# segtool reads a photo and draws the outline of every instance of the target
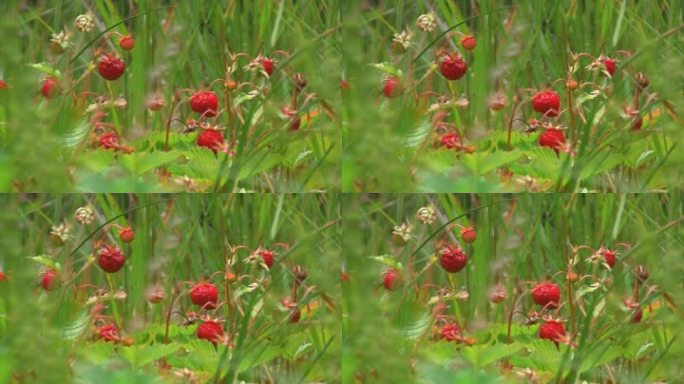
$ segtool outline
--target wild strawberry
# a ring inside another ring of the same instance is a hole
[[[347,80],[343,79],[341,81],[340,88],[344,90],[348,89],[348,84]]]
[[[608,73],[612,76],[614,75],[616,68],[616,60],[608,57],[606,57],[601,60],[604,66],[604,67]]]
[[[386,270],[383,277],[383,284],[386,289],[390,291],[393,291],[397,289],[401,286],[400,273],[397,269],[391,268]]]
[[[301,317],[301,311],[298,309],[294,309],[290,315],[290,323],[297,323],[300,321]]]
[[[197,136],[197,145],[203,147],[211,149],[215,154],[224,142],[224,138],[221,132],[215,129],[205,129]]]
[[[99,255],[98,264],[102,270],[108,273],[114,273],[120,270],[124,265],[126,260],[124,255],[117,246],[104,245],[99,251]]]
[[[506,103],[506,97],[504,94],[500,93],[493,93],[488,99],[488,104],[489,108],[493,111],[499,111],[503,109],[505,107]]]
[[[552,321],[547,321],[540,325],[539,330],[539,338],[553,341],[557,343],[562,340],[565,335],[565,330],[564,326],[561,322],[550,320]]]
[[[120,340],[118,327],[114,324],[107,324],[98,329],[98,337],[106,342],[117,342]]]
[[[264,57],[260,59],[260,62],[264,70],[270,78],[273,72],[274,63],[272,59],[265,57]]]
[[[3,90],[8,88],[8,86],[6,82],[4,80],[0,79],[0,90]]]
[[[133,38],[130,34],[129,34],[122,36],[119,40],[119,46],[124,50],[129,51],[133,49],[135,44],[135,42]]]
[[[218,290],[216,286],[210,283],[206,282],[201,282],[203,283],[198,283],[193,286],[190,291],[190,298],[192,303],[206,309],[214,309],[218,300]]]
[[[269,270],[273,266],[274,260],[274,252],[270,250],[265,249],[261,249],[258,253],[260,257],[261,256],[264,263],[267,267]]]
[[[556,308],[559,304],[560,300],[560,291],[559,287],[555,284],[550,282],[543,282],[538,284],[533,288],[532,293],[533,299],[535,303],[544,307],[552,308]]]
[[[467,255],[457,246],[446,245],[441,249],[440,260],[441,265],[448,273],[454,273],[458,272],[463,269],[466,265],[467,261]]]
[[[300,320],[301,316],[301,312],[297,306],[297,303],[292,301],[287,298],[281,299],[281,303],[287,310],[291,311],[289,317],[290,323],[298,323]]]
[[[105,79],[111,81],[115,80],[122,76],[125,70],[125,62],[115,55],[106,53],[99,59],[98,71],[101,76]]]
[[[628,310],[632,311],[632,316],[631,320],[633,323],[637,323],[641,322],[643,315],[643,311],[640,307],[638,303],[634,302],[631,298],[624,299],[624,303]]]
[[[549,128],[542,132],[539,137],[539,145],[543,147],[547,147],[553,149],[557,154],[561,148],[562,149],[565,144],[566,140],[563,131],[553,128]]]
[[[301,120],[295,110],[293,110],[286,106],[286,107],[281,108],[281,110],[286,119],[289,119],[289,126],[291,131],[295,131],[299,130],[301,122]]]
[[[537,112],[549,117],[554,117],[558,115],[560,110],[560,98],[558,94],[553,91],[548,90],[544,91],[541,91],[534,95],[532,101],[533,105],[533,109]]]
[[[624,108],[624,111],[628,118],[632,119],[632,130],[637,131],[641,129],[643,122],[643,120],[641,116],[639,111],[635,109],[628,106]]]
[[[59,276],[57,271],[51,268],[49,268],[42,272],[41,277],[41,284],[42,288],[46,291],[52,291],[57,288],[58,288],[59,284]]]
[[[341,274],[341,279],[343,282],[347,282],[349,279],[348,275],[347,273],[343,271]]]
[[[149,97],[147,101],[146,106],[149,110],[153,112],[161,110],[164,106],[165,102],[163,96],[160,94],[156,93]]]
[[[222,324],[216,321],[210,320],[204,322],[198,326],[197,333],[197,338],[210,341],[215,344],[223,334],[223,329]]]
[[[476,39],[471,35],[466,35],[460,41],[463,48],[468,51],[472,51],[476,46]]]
[[[456,341],[460,339],[460,335],[461,331],[460,327],[455,323],[447,323],[440,328],[440,337],[448,341]]]
[[[119,237],[121,241],[125,243],[129,243],[133,241],[135,237],[135,233],[131,227],[127,226],[122,228],[119,231]]]
[[[211,91],[196,91],[190,98],[190,106],[193,111],[198,113],[203,116],[208,117],[214,117],[218,108],[218,99],[215,93]]]
[[[441,146],[446,148],[449,149],[457,149],[461,147],[460,142],[460,136],[455,132],[447,132],[440,137],[440,142]]]
[[[456,80],[462,77],[466,73],[468,66],[466,62],[462,59],[460,55],[455,55],[447,54],[442,57],[440,68],[440,72],[446,79],[451,80]]]
[[[146,295],[148,301],[152,304],[156,304],[160,302],[165,298],[165,294],[164,289],[160,286],[156,285],[156,286],[151,287],[147,290]]]
[[[45,98],[50,99],[59,94],[59,84],[57,79],[53,77],[48,77],[42,82],[41,91],[42,94]]]
[[[116,150],[120,147],[119,142],[119,138],[116,132],[112,131],[109,131],[104,133],[100,136],[98,140],[99,146],[105,149],[112,149]]]
[[[603,256],[605,261],[609,266],[612,269],[615,265],[617,252],[609,249],[605,249],[601,251],[602,256]]]
[[[7,280],[6,273],[5,275],[4,271],[0,270],[0,282],[5,281]]]
[[[462,240],[466,243],[471,243],[475,241],[477,236],[477,234],[475,230],[471,227],[466,227],[461,229],[460,233]]]
[[[489,290],[489,301],[495,304],[498,304],[504,301],[507,297],[507,292],[505,288],[502,286],[498,285]]]
[[[385,79],[383,87],[383,91],[386,97],[391,98],[396,98],[402,94],[402,89],[400,81],[397,77],[392,76]]]
[[[633,316],[632,317],[632,322],[635,323],[640,323],[642,319],[643,315],[643,311],[641,308],[637,308],[634,312]]]

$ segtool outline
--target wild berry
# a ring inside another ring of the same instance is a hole
[[[548,91],[541,91],[534,95],[532,100],[533,108],[536,112],[540,113],[545,116],[554,117],[558,115],[560,110],[560,97],[556,92],[547,90]]]
[[[291,131],[295,131],[299,130],[301,124],[301,120],[296,111],[286,106],[286,107],[281,108],[281,110],[285,118],[289,120],[289,127]]]
[[[488,104],[489,108],[493,111],[499,111],[503,109],[505,107],[506,103],[506,97],[504,94],[500,93],[493,93],[488,99]]]
[[[4,80],[0,79],[0,90],[3,90],[8,88],[8,86],[6,82]]]
[[[131,227],[127,226],[122,228],[119,231],[119,237],[121,241],[125,243],[129,243],[133,241],[135,237],[135,233]]]
[[[301,317],[301,312],[297,305],[297,303],[292,301],[288,298],[285,298],[281,300],[281,304],[289,311],[290,311],[289,317],[290,323],[297,323],[300,321]]]
[[[211,91],[196,91],[190,98],[190,106],[193,111],[198,113],[203,116],[208,117],[214,117],[218,108],[218,99],[215,93]]]
[[[458,341],[460,338],[461,328],[455,323],[447,323],[440,328],[440,337],[448,341]]]
[[[397,289],[401,286],[400,273],[397,269],[391,268],[386,270],[383,277],[383,284],[386,289],[390,291],[393,291]]]
[[[42,288],[46,291],[52,291],[59,286],[59,276],[57,271],[51,268],[42,272],[41,277],[41,284]]]
[[[348,89],[349,86],[347,80],[343,79],[342,78],[340,85],[341,89],[345,90]]]
[[[346,282],[349,280],[348,274],[347,273],[343,271],[342,273],[341,271],[341,281]]]
[[[608,73],[612,76],[614,75],[616,68],[616,60],[608,57],[606,57],[601,60],[604,66],[604,67]]]
[[[156,285],[154,286],[149,288],[146,293],[147,300],[152,304],[156,304],[160,302],[165,298],[165,294],[164,289],[160,286]]]
[[[477,234],[475,230],[471,227],[466,227],[461,229],[460,233],[462,240],[466,243],[471,243],[475,241],[477,236]]]
[[[270,78],[273,72],[274,63],[272,59],[265,57],[264,57],[260,59],[260,62],[264,70]]]
[[[559,287],[555,284],[550,282],[543,282],[538,284],[533,288],[532,293],[533,299],[535,303],[544,307],[552,308],[556,308],[559,304],[560,300],[560,291]]]
[[[624,303],[628,310],[632,312],[632,315],[631,320],[633,323],[637,323],[641,322],[643,315],[643,311],[640,307],[638,303],[634,301],[630,298],[625,298]]]
[[[466,35],[460,41],[463,48],[468,51],[472,51],[476,46],[476,39],[471,35]]]
[[[601,253],[604,258],[605,262],[608,264],[611,269],[615,266],[617,252],[614,251],[609,249],[604,249]]]
[[[126,259],[124,254],[120,250],[117,246],[104,245],[99,251],[99,255],[98,264],[102,270],[108,273],[114,273],[120,270],[124,266]]]
[[[224,138],[221,132],[215,129],[205,129],[201,131],[197,138],[197,145],[203,147],[211,149],[215,154],[224,142]]]
[[[98,71],[101,76],[105,79],[111,81],[115,80],[122,76],[125,70],[125,62],[115,55],[106,53],[99,59]]]
[[[270,250],[265,249],[261,249],[258,253],[261,257],[264,263],[267,267],[269,270],[273,266],[274,260],[274,252]]]
[[[467,261],[467,255],[457,246],[445,245],[442,249],[440,255],[440,261],[441,265],[446,271],[450,273],[454,273],[458,272],[463,269],[466,265]]]
[[[557,153],[562,149],[566,142],[565,134],[561,130],[553,128],[549,128],[542,132],[539,137],[539,145],[543,147],[547,147],[553,149]]]
[[[105,149],[112,149],[116,150],[120,147],[119,142],[119,138],[116,132],[112,131],[109,131],[104,133],[99,137],[98,142],[99,146]]]
[[[502,286],[498,285],[489,290],[489,300],[494,304],[498,304],[504,301],[507,297],[507,292],[505,288]]]
[[[161,110],[164,106],[164,99],[162,95],[157,93],[156,93],[149,97],[147,101],[146,106],[149,110],[153,112]]]
[[[215,344],[219,339],[224,334],[222,324],[216,321],[210,320],[204,322],[198,326],[197,333],[197,338],[210,341]]]
[[[120,340],[118,327],[114,324],[107,324],[98,329],[98,337],[106,342],[117,342]]]
[[[194,285],[191,289],[189,294],[192,303],[206,309],[214,309],[218,301],[218,291],[217,287],[213,284],[206,282],[202,282]]]
[[[449,80],[456,80],[462,77],[466,73],[468,66],[466,62],[462,59],[460,55],[456,55],[446,54],[442,58],[440,66],[440,72],[443,76]]]
[[[386,97],[391,98],[396,98],[402,94],[402,89],[400,81],[397,77],[392,76],[385,79],[383,87],[383,91]]]
[[[447,132],[440,137],[440,145],[448,149],[457,149],[461,147],[460,142],[460,136],[455,132]]]
[[[6,273],[5,275],[4,271],[0,270],[0,282],[5,281],[7,280]]]
[[[123,50],[128,51],[132,50],[134,48],[135,42],[133,38],[130,34],[129,34],[122,36],[119,40],[119,45]]]
[[[47,77],[42,83],[41,92],[44,97],[48,99],[52,98],[58,95],[59,91],[59,84],[57,79],[53,77]]]
[[[552,321],[547,321],[540,325],[539,332],[539,338],[553,341],[557,343],[561,341],[565,335],[565,330],[564,326],[561,322],[550,320]]]

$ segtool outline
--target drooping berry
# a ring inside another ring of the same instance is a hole
[[[117,342],[120,340],[118,327],[114,324],[107,324],[98,329],[98,337],[106,342]]]
[[[190,106],[193,111],[198,113],[203,116],[208,117],[214,117],[218,108],[218,99],[215,93],[211,91],[196,91],[190,98]]]
[[[206,282],[201,282],[203,283],[198,283],[193,286],[190,291],[190,298],[192,303],[206,309],[214,309],[218,301],[218,291],[217,287],[213,284]]]
[[[476,46],[476,39],[471,35],[466,35],[460,41],[462,46],[465,50],[469,51],[473,50]]]
[[[460,136],[455,132],[447,132],[440,137],[440,145],[448,149],[456,149],[461,147],[460,144]]]
[[[109,131],[104,133],[99,137],[98,142],[99,146],[105,149],[117,149],[120,147],[119,142],[119,138],[116,132],[112,131]]]
[[[115,80],[122,76],[125,70],[125,62],[115,55],[106,53],[102,55],[99,61],[98,70],[99,74],[105,79],[111,81]]]
[[[460,55],[455,55],[447,54],[442,57],[440,68],[440,72],[443,76],[449,80],[456,80],[462,77],[466,73],[468,66],[466,62],[462,59]]]
[[[460,327],[455,323],[447,323],[440,328],[440,337],[448,341],[456,341],[460,339],[460,335],[461,331]]]
[[[147,300],[152,304],[156,304],[160,302],[165,298],[165,294],[164,289],[160,286],[156,285],[149,288],[146,293]]]
[[[4,80],[0,79],[0,90],[3,90],[8,88],[8,86],[6,82]]]
[[[507,292],[505,288],[505,287],[498,285],[490,289],[490,290],[488,294],[490,302],[494,304],[498,304],[504,301],[507,297]]]
[[[197,333],[197,338],[210,341],[215,344],[219,339],[224,334],[222,324],[216,321],[210,320],[202,323],[198,326]]]
[[[295,131],[299,130],[301,124],[301,120],[296,111],[286,106],[286,107],[281,108],[281,110],[285,118],[289,120],[289,127],[291,131]]]
[[[119,237],[121,241],[125,243],[129,243],[133,241],[135,237],[135,233],[131,227],[127,226],[122,228],[119,231]]]
[[[48,99],[55,97],[59,94],[59,84],[57,79],[53,77],[47,77],[42,83],[41,92],[44,97]]]
[[[564,326],[561,322],[555,321],[546,321],[540,325],[539,332],[539,338],[553,341],[557,343],[560,342],[565,335],[565,330]]]
[[[157,93],[155,93],[148,98],[146,105],[149,111],[155,112],[161,110],[164,106],[165,105],[164,98],[161,94]]]
[[[603,249],[601,253],[604,258],[605,262],[608,264],[611,269],[615,266],[617,252],[609,249]]]
[[[0,282],[8,280],[7,279],[7,277],[5,273],[3,272],[5,271],[0,270]]]
[[[477,234],[475,230],[471,227],[466,227],[461,229],[460,233],[462,240],[466,243],[471,243],[475,241],[477,236]]]
[[[393,291],[397,289],[401,286],[400,277],[400,272],[396,269],[392,268],[385,271],[383,278],[383,284],[386,289],[390,291]]]
[[[211,149],[215,154],[224,142],[224,138],[221,132],[215,129],[205,129],[197,136],[197,145],[203,147]]]
[[[562,149],[566,142],[566,139],[564,135],[563,131],[553,128],[549,128],[542,132],[539,137],[539,145],[543,147],[547,147],[553,149],[557,153]]]
[[[349,85],[348,86],[348,81],[346,79],[342,79],[340,85],[341,89],[345,90],[348,89]]]
[[[274,252],[270,250],[265,249],[261,249],[258,253],[261,257],[265,265],[270,269],[272,268],[274,261]]]
[[[57,271],[51,268],[49,268],[42,272],[41,277],[41,284],[42,288],[46,291],[52,291],[57,288],[58,288],[59,284],[59,276]]]
[[[99,251],[99,255],[98,264],[102,270],[108,273],[114,273],[122,269],[126,261],[125,256],[120,250],[117,246],[104,245]]]
[[[402,94],[402,89],[400,81],[397,77],[392,76],[385,79],[383,87],[383,91],[386,97],[391,98],[396,98]]]
[[[548,117],[554,117],[558,115],[560,110],[560,97],[556,92],[547,90],[548,91],[541,91],[534,95],[532,101],[533,105],[533,109],[537,112],[542,114]]]
[[[533,288],[532,293],[533,299],[535,303],[544,307],[552,308],[556,308],[559,304],[560,300],[560,291],[559,287],[555,284],[550,282],[543,282],[538,284]]]
[[[264,57],[260,59],[260,62],[264,70],[270,78],[273,72],[274,63],[272,59],[265,57]]]
[[[611,77],[614,75],[616,68],[616,60],[608,57],[606,57],[601,60],[604,66],[604,67]]]
[[[458,272],[463,269],[466,265],[467,261],[467,255],[463,252],[461,248],[457,246],[445,245],[442,249],[440,253],[440,261],[441,265],[446,271],[450,273],[454,273]]]
[[[130,34],[129,34],[122,36],[119,40],[119,46],[124,50],[129,51],[133,49],[135,44],[135,42],[133,38]]]

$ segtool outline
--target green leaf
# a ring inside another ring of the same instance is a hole
[[[402,263],[395,259],[393,256],[389,255],[382,255],[378,256],[371,256],[371,259],[375,260],[381,264],[394,268],[401,270],[403,269]]]
[[[463,348],[463,354],[475,367],[482,367],[514,354],[524,348],[524,345],[519,343],[503,344],[498,343],[494,345],[479,345]]]
[[[180,154],[176,151],[162,152],[159,151],[148,153],[137,152],[119,157],[119,162],[130,172],[134,175],[141,175],[151,170],[173,161],[179,158]]]

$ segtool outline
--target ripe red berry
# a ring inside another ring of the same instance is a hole
[[[440,68],[440,72],[443,76],[449,80],[456,80],[462,77],[466,73],[468,66],[466,62],[458,55],[445,54],[442,58]]]
[[[41,92],[44,97],[48,99],[52,98],[57,95],[58,95],[59,91],[59,84],[57,79],[53,77],[47,77],[42,83]]]
[[[606,57],[602,61],[604,67],[608,73],[612,76],[614,75],[616,68],[616,62],[614,59]]]
[[[58,272],[51,268],[42,272],[41,277],[41,284],[42,288],[46,291],[52,291],[58,287],[59,283]]]
[[[190,291],[190,298],[192,303],[206,309],[214,309],[218,300],[218,290],[216,286],[212,284],[207,282],[198,283],[193,286]]]
[[[116,132],[112,131],[108,131],[103,134],[99,137],[98,142],[101,147],[105,149],[119,149],[119,138]]]
[[[608,264],[611,269],[615,266],[617,252],[614,251],[609,249],[604,249],[601,253],[604,258],[605,262]]]
[[[340,83],[341,89],[345,90],[349,88],[347,80],[343,79],[342,81],[341,79],[341,85]]]
[[[204,322],[198,326],[197,333],[197,338],[210,341],[215,344],[222,335],[223,337],[223,329],[222,324],[216,321],[210,320]]]
[[[555,91],[541,91],[534,95],[532,101],[533,105],[533,109],[537,112],[549,117],[554,117],[558,115],[560,110],[560,97]]]
[[[476,46],[476,39],[471,35],[465,35],[461,40],[461,44],[464,49],[468,51],[469,51],[473,50]]]
[[[118,56],[106,53],[100,58],[98,67],[98,71],[101,76],[105,79],[111,81],[115,80],[121,77],[125,70],[125,63]]]
[[[447,132],[440,137],[440,142],[441,146],[446,147],[444,148],[451,149],[460,148],[460,139],[459,135],[455,132]]]
[[[215,93],[211,91],[196,91],[190,98],[190,106],[193,111],[198,113],[203,116],[208,117],[214,117],[218,108],[218,99]]]
[[[221,132],[215,129],[205,129],[197,136],[197,146],[204,147],[210,149],[216,153],[219,148],[224,142],[224,138]]]
[[[2,90],[8,88],[8,86],[6,82],[4,80],[0,79],[0,90]]]
[[[532,293],[533,299],[535,303],[544,307],[552,308],[556,308],[559,304],[560,300],[560,291],[559,287],[555,284],[550,282],[543,282],[538,284],[533,288]]]
[[[454,273],[458,272],[463,269],[466,265],[467,261],[467,255],[457,246],[446,245],[442,248],[441,253],[440,262],[442,267],[449,273]]]
[[[296,111],[286,106],[281,108],[281,110],[284,116],[288,119],[290,123],[289,126],[291,131],[294,131],[299,130],[301,124],[301,120]]]
[[[272,75],[274,64],[272,59],[265,57],[260,60],[261,64],[265,72],[266,72],[269,77]]]
[[[562,149],[566,141],[563,131],[554,128],[550,128],[541,133],[539,137],[539,145],[543,147],[547,147],[553,149],[557,154],[561,148]]]
[[[121,228],[119,232],[119,237],[121,241],[125,243],[129,243],[133,241],[135,237],[135,233],[131,227],[130,226],[126,226],[126,227]]]
[[[397,269],[392,268],[385,271],[383,278],[383,284],[386,289],[390,291],[394,291],[401,286],[400,273]]]
[[[108,324],[101,327],[98,331],[98,335],[100,339],[106,342],[116,342],[120,340],[119,334],[119,330],[117,326],[113,324]]]
[[[386,97],[391,98],[396,98],[402,94],[402,89],[400,81],[397,77],[392,76],[385,79],[383,87],[383,91]]]
[[[455,341],[459,339],[460,334],[461,330],[459,326],[455,323],[448,323],[440,328],[440,337],[448,341]]]
[[[347,273],[343,271],[341,274],[341,279],[343,282],[347,282],[349,279],[348,275]]]
[[[643,310],[640,308],[639,308],[635,310],[633,315],[632,318],[632,322],[635,323],[640,323],[642,319],[643,315]]]
[[[105,245],[100,249],[99,254],[98,264],[102,270],[108,273],[114,273],[120,270],[124,265],[126,260],[124,255],[117,246],[113,246]]]
[[[2,271],[0,269],[0,282],[8,280],[7,279],[6,274]]]
[[[274,252],[270,250],[264,249],[262,249],[257,253],[261,256],[264,263],[270,270],[273,265],[274,261]]]
[[[466,243],[471,243],[475,241],[477,236],[477,234],[475,230],[471,227],[466,227],[461,229],[460,233],[462,240]]]
[[[119,46],[124,50],[129,51],[133,49],[135,44],[135,42],[133,38],[130,34],[129,34],[122,36],[119,40]]]
[[[565,335],[565,330],[564,326],[561,322],[555,321],[547,321],[540,325],[539,332],[539,338],[556,342],[556,343],[562,340]]]

